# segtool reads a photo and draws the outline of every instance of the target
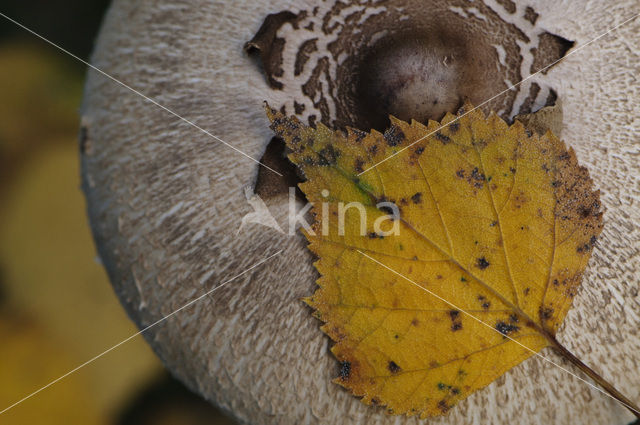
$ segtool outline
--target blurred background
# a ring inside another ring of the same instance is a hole
[[[136,332],[114,295],[102,266],[98,263],[85,212],[85,203],[80,188],[77,137],[79,124],[78,113],[87,67],[0,16],[0,411]],[[232,424],[221,413],[170,377],[141,336],[129,342],[0,416],[0,424],[81,424],[85,425],[208,424]],[[0,11],[85,60],[89,57],[108,0],[3,0]]]

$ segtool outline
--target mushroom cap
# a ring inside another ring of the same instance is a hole
[[[394,423],[519,423],[525,416],[530,424],[628,423],[632,416],[620,405],[538,358],[531,358],[458,405],[445,417],[432,420],[387,416],[379,409],[366,406],[330,380],[337,375],[337,363],[329,351],[330,342],[299,298],[312,294],[317,276],[303,236],[283,234],[271,228],[250,224],[237,233],[243,215],[252,211],[243,189],[253,187],[259,173],[257,164],[103,76],[89,72],[82,111],[81,154],[83,186],[96,245],[117,294],[132,319],[143,328],[283,248],[282,253],[143,334],[173,375],[244,423],[262,424],[335,423],[389,424]],[[638,399],[640,349],[637,282],[640,262],[637,201],[640,197],[640,163],[637,159],[640,104],[636,81],[640,67],[638,22],[632,22],[571,56],[536,80],[556,89],[564,110],[563,135],[602,190],[601,198],[606,208],[605,228],[559,340],[631,398]],[[317,2],[236,0],[227,2],[159,0],[148,2],[114,1],[106,17],[91,63],[253,157],[261,158],[272,135],[261,102],[287,104],[287,93],[271,88],[253,59],[242,53],[243,44],[256,33],[266,15],[283,10],[313,10]],[[615,6],[604,0],[537,1],[538,25],[580,45],[631,16],[635,0],[620,0]],[[484,0],[500,17],[523,15],[527,5],[522,2]],[[276,193],[264,201],[280,223],[285,223],[287,193]],[[541,354],[579,374],[549,350]],[[396,7],[393,1],[371,2],[366,7]]]

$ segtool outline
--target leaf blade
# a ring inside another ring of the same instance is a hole
[[[448,113],[441,123],[406,123],[393,118],[391,128],[384,133],[364,133],[350,129],[344,134],[320,127],[315,131],[268,109],[273,129],[293,151],[289,158],[301,168],[308,180],[300,186],[311,203],[328,205],[314,208],[316,234],[308,235],[311,250],[318,256],[319,289],[307,302],[325,324],[321,329],[336,342],[331,351],[349,369],[336,380],[368,404],[384,404],[391,413],[427,416],[445,414],[452,406],[547,345],[567,313],[596,238],[602,227],[602,213],[587,170],[579,167],[572,151],[550,133],[540,137],[528,134],[520,123],[509,126],[494,114],[487,118],[467,103],[470,113],[458,118]],[[381,237],[370,224],[387,213],[374,205],[389,200],[400,207],[399,235]],[[340,203],[361,201],[368,220],[364,233],[360,231],[361,220],[354,208],[344,213],[345,233],[340,235]],[[329,233],[322,235],[321,221],[326,220]],[[481,322],[464,315],[473,311]],[[455,308],[437,297],[455,301]],[[366,262],[359,250],[374,260]],[[394,271],[382,270],[376,261]],[[378,163],[370,172],[361,172]],[[379,162],[396,153],[391,160]]]

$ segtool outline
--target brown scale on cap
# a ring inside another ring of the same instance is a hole
[[[531,7],[517,8],[513,2],[502,3],[498,6],[463,0],[390,0],[362,2],[352,0],[328,2],[316,8],[295,13],[286,11],[269,15],[257,33],[245,46],[246,51],[259,53],[267,81],[272,88],[286,93],[283,105],[288,113],[295,111],[308,121],[312,116],[330,127],[352,126],[366,130],[387,128],[389,114],[404,120],[414,119],[423,122],[429,119],[440,119],[446,112],[456,110],[466,98],[477,105],[526,77],[523,73],[534,72],[562,58],[574,43],[547,32],[536,24],[538,14]],[[527,81],[514,89],[483,106],[486,111],[495,110],[505,119],[554,103],[557,96],[553,89],[534,81]],[[522,70],[523,63],[530,63],[529,69]]]
[[[518,9],[512,1],[500,3],[499,7],[463,0],[390,0],[362,2],[351,0],[325,3],[310,10],[282,11],[268,15],[254,37],[244,45],[247,53],[259,55],[267,82],[272,89],[285,94],[281,105],[272,105],[285,114],[294,112],[313,127],[319,121],[332,128],[388,129],[384,138],[390,146],[400,143],[404,135],[389,126],[389,114],[407,121],[414,119],[422,122],[441,119],[445,113],[457,110],[465,100],[480,104],[525,78],[528,74],[557,61],[573,46],[573,42],[547,32],[536,25],[538,14],[530,7]],[[553,89],[538,82],[528,80],[481,107],[487,112],[493,110],[508,121],[518,114],[524,122],[534,120],[529,113],[547,105],[554,105],[558,95]],[[300,182],[289,173],[276,184],[264,176],[269,170],[260,169],[255,191],[261,195],[286,192],[288,187]],[[278,147],[268,146],[264,160],[279,159],[278,169],[293,168],[277,153],[271,152]],[[435,135],[443,144],[450,141],[448,134],[458,130],[454,122],[446,132]],[[558,107],[545,122],[556,120],[562,115]],[[523,70],[523,63],[531,63],[530,69]],[[270,187],[263,189],[265,180]]]

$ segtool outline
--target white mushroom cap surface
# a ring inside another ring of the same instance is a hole
[[[366,406],[331,381],[337,374],[338,364],[329,351],[330,342],[300,298],[314,293],[317,275],[302,235],[291,236],[251,223],[237,233],[243,215],[252,211],[243,190],[255,184],[259,165],[103,76],[90,71],[83,108],[82,173],[91,224],[100,256],[120,299],[133,320],[143,328],[281,249],[283,253],[145,333],[145,337],[172,373],[193,389],[244,423],[261,424],[486,424],[530,423],[535,424],[627,424],[633,418],[625,408],[557,368],[534,357],[517,366],[483,390],[474,393],[444,417],[428,420],[385,415],[382,410]],[[633,21],[571,56],[535,81],[555,89],[564,109],[563,137],[590,171],[606,208],[605,226],[573,307],[557,339],[634,401],[640,399],[640,299],[638,292],[640,261],[640,141],[640,91],[640,21]],[[115,0],[106,18],[91,63],[255,158],[261,158],[272,135],[261,102],[284,105],[291,100],[284,91],[271,88],[255,60],[243,53],[243,44],[252,38],[270,12],[312,10],[316,1],[293,1]],[[544,0],[535,3],[539,27],[581,45],[639,11],[637,0]],[[506,18],[525,14],[527,3],[507,0],[482,0],[485,5]],[[282,224],[288,211],[286,193],[264,200]],[[546,349],[541,354],[579,375],[576,369]],[[367,7],[391,7],[388,1],[369,1]],[[477,2],[463,2],[467,13]]]

